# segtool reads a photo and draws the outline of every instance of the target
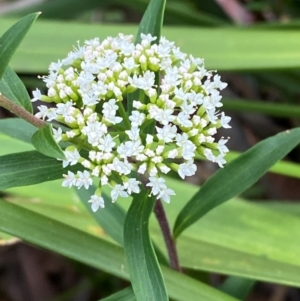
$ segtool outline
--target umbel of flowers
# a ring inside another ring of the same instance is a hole
[[[101,42],[98,38],[87,41],[70,52],[66,58],[50,65],[49,75],[43,78],[48,90],[47,95],[42,95],[38,89],[33,92],[33,101],[39,100],[49,103],[55,103],[54,108],[43,105],[38,107],[39,111],[35,116],[48,121],[56,120],[64,126],[52,130],[56,141],[68,141],[74,144],[65,148],[63,166],[82,164],[85,170],[75,173],[66,171],[62,185],[68,187],[89,188],[94,178],[98,179],[98,188],[89,200],[94,211],[104,207],[104,201],[101,195],[102,187],[108,185],[111,189],[111,198],[114,203],[119,196],[124,197],[140,192],[142,184],[138,175],[146,175],[147,185],[153,195],[168,203],[175,192],[167,187],[163,175],[173,170],[183,179],[196,173],[197,166],[193,163],[196,153],[221,166],[225,163],[224,156],[228,149],[226,145],[227,139],[220,139],[217,143],[214,137],[219,127],[230,128],[228,124],[231,119],[218,109],[222,106],[220,91],[228,85],[220,81],[220,76],[205,69],[203,60],[184,53],[170,41],[163,37],[155,44],[156,36],[141,34],[141,43],[134,45],[133,36],[120,34],[116,37],[108,37]]]

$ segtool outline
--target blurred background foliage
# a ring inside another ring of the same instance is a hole
[[[232,130],[220,134],[231,137],[228,147],[234,151],[242,152],[261,140],[284,130],[299,126],[300,110],[300,0],[168,0],[167,3],[163,33],[171,40],[175,40],[186,51],[206,59],[207,67],[220,70],[223,80],[230,84],[223,94],[225,112],[232,117]],[[46,74],[50,62],[64,57],[76,41],[91,38],[96,35],[103,37],[120,32],[135,34],[139,23],[148,3],[148,0],[46,0],[0,0],[0,35],[17,19],[29,13],[37,11],[43,12],[34,27],[22,44],[13,60],[13,67],[26,85],[29,92],[38,87],[43,89],[43,84],[36,76]],[[0,300],[23,301],[95,300],[127,286],[125,281],[30,246],[5,240],[6,245],[1,248],[0,273]],[[287,212],[300,218],[300,196],[299,187],[300,147],[290,153],[286,160],[290,162],[283,167],[279,173],[269,173],[241,196],[252,202],[259,202],[279,212]],[[300,292],[297,288],[258,282],[249,282],[243,283],[239,277],[233,284],[252,287],[248,297],[242,296],[243,300],[256,301],[300,301]],[[230,283],[224,282],[225,277],[218,274],[186,269],[187,273],[196,278],[220,288],[223,283],[224,292],[230,290]],[[215,171],[216,166],[199,160],[199,172],[188,181],[200,185]],[[0,119],[11,116],[3,109],[0,113]],[[294,237],[295,241],[299,241],[299,237]],[[229,159],[235,154],[231,152]]]

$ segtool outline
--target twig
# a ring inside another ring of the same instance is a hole
[[[3,95],[3,94],[0,93],[0,106],[1,106],[8,110],[17,116],[25,120],[33,125],[38,128],[41,128],[45,126],[46,124],[46,122],[36,117],[30,113],[20,106],[14,103]]]

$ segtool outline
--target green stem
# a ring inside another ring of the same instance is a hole
[[[7,98],[2,94],[0,92],[0,106],[4,107],[6,109],[17,116],[25,120],[33,125],[38,128],[43,128],[46,124],[46,122],[36,117],[30,113],[20,106],[16,104]]]
[[[131,124],[129,119],[125,110],[122,102],[120,101],[118,102],[117,103],[119,108],[119,112],[124,121],[126,128],[129,129],[131,128]]]

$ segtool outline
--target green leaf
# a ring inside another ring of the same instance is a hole
[[[155,201],[155,197],[148,197],[149,192],[147,190],[142,192],[133,198],[132,203],[127,213],[124,226],[124,245],[128,266],[130,273],[130,277],[136,298],[141,301],[144,300],[168,300],[163,277],[151,242],[148,226],[150,216],[152,212]]]
[[[135,301],[136,299],[133,291],[131,287],[130,287],[123,289],[123,290],[116,293],[106,298],[100,300],[103,301]]]
[[[122,248],[97,237],[93,236],[45,216],[4,201],[0,201],[0,231],[19,237],[25,241],[47,249],[70,258],[128,280],[129,277],[125,261],[124,253]],[[169,268],[163,267],[163,271],[167,282],[170,297],[178,301],[198,301],[200,299],[208,301],[238,301],[236,299],[193,279],[173,271]]]
[[[267,209],[263,206],[241,200],[231,200],[205,216],[197,223],[186,230],[177,242],[178,251],[181,265],[186,268],[216,273],[233,275],[270,282],[293,286],[300,287],[300,259],[298,255],[300,251],[300,246],[295,237],[300,226],[300,221],[297,217]],[[61,186],[61,180],[25,187],[20,187],[7,190],[7,194],[12,196],[7,199],[21,206],[45,215],[87,232],[105,239],[109,239],[107,233],[101,229],[76,196],[74,189],[67,189]],[[197,191],[198,187],[175,180],[167,179],[167,185],[177,193],[170,205],[166,205],[166,213],[172,225],[181,208],[189,198]],[[161,231],[153,215],[150,223],[151,235],[157,245],[164,247],[164,242],[161,236]],[[126,208],[130,202],[124,199],[117,203]],[[98,214],[104,214],[101,210]]]
[[[115,241],[121,245],[123,245],[123,227],[126,215],[126,213],[123,208],[122,208],[116,203],[112,203],[110,198],[103,194],[102,196],[105,201],[105,209],[96,211],[98,212],[93,212],[90,205],[88,201],[95,192],[96,188],[95,186],[92,186],[87,189],[75,189],[78,196],[86,208],[95,219],[98,223],[108,235],[112,237]]]
[[[24,8],[18,9],[6,15],[11,16],[16,16],[21,15],[28,14],[35,11],[42,11],[41,19],[48,18],[54,19],[67,20],[74,19],[86,11],[90,11],[94,9],[104,8],[112,2],[112,0],[103,0],[99,3],[98,1],[92,0],[87,0],[83,1],[79,0],[63,0],[65,1],[57,0],[53,0],[31,5],[28,5]]]
[[[0,79],[1,79],[13,55],[23,39],[34,22],[37,18],[40,13],[34,13],[24,17],[11,27],[4,33],[0,39]]]
[[[123,229],[126,215],[126,211],[116,203],[112,202],[110,197],[108,197],[106,193],[101,194],[105,201],[105,209],[93,212],[89,203],[87,202],[94,193],[96,189],[95,185],[88,188],[90,189],[75,189],[78,196],[86,208],[97,222],[109,236],[119,244],[123,247]],[[168,261],[164,255],[158,247],[154,243],[154,249],[160,263],[168,265]]]
[[[4,232],[21,238],[28,242],[33,243],[39,246],[95,267],[114,274],[123,278],[126,273],[120,268],[124,263],[125,259],[121,248],[104,240],[88,234],[88,233],[81,231],[54,220],[44,215],[39,214],[5,201],[0,201],[0,230]]]
[[[22,186],[35,184],[60,178],[62,178],[62,174],[66,173],[66,170],[62,168],[62,164],[56,160],[52,158],[46,156],[36,151],[30,151],[26,152],[18,153],[6,155],[0,157],[0,168],[1,172],[0,177],[0,189],[6,189],[12,187]],[[68,168],[68,170],[77,171],[83,168],[76,165]]]
[[[141,34],[150,34],[157,37],[156,44],[160,39],[162,26],[163,24],[164,13],[166,4],[166,0],[151,0],[146,10],[140,23],[138,32],[136,37],[136,41],[134,42],[139,43],[141,40]]]
[[[41,153],[47,156],[55,158],[64,160],[65,156],[62,150],[58,144],[55,140],[53,136],[52,129],[52,125],[47,123],[44,127],[35,132],[35,133],[32,137],[31,141],[34,147]]]
[[[20,152],[24,151],[28,151],[33,150],[33,148],[31,144],[25,143],[24,142],[13,139],[8,136],[4,135],[0,133],[0,141],[1,145],[0,152],[0,156],[1,156],[13,153],[17,151]]]
[[[227,278],[224,282],[219,288],[222,291],[241,300],[245,300],[249,293],[255,283],[255,281],[245,278],[231,276]]]
[[[224,104],[223,108],[227,111],[250,112],[262,113],[270,116],[285,117],[290,118],[294,117],[296,118],[300,118],[299,106],[295,105],[275,103],[268,103],[264,101],[247,100],[239,99],[230,99],[224,98],[223,104]]]
[[[287,30],[257,30],[249,28],[236,28],[232,27],[216,28],[196,28],[177,26],[176,27],[164,26],[162,33],[165,36],[171,41],[175,41],[176,45],[180,46],[181,50],[196,57],[200,57],[205,59],[206,68],[220,71],[239,70],[252,70],[299,69],[300,65],[300,41],[297,31]],[[48,72],[47,68],[50,62],[54,62],[67,56],[67,52],[72,50],[72,46],[79,40],[82,42],[87,39],[98,37],[102,39],[108,36],[115,36],[121,32],[125,34],[133,34],[137,30],[136,26],[121,24],[123,25],[110,25],[102,24],[101,26],[89,24],[68,23],[44,21],[39,20],[39,26],[34,26],[27,37],[21,45],[13,59],[11,65],[16,72],[21,72],[41,74]],[[11,25],[15,20],[0,18],[0,32]],[[64,31],[60,30],[63,25]],[[220,50],[220,41],[222,46]],[[60,31],[59,35],[55,34]]]
[[[300,127],[289,131],[283,132],[260,142],[235,160],[231,162],[222,169],[218,170],[210,179],[206,181],[202,187],[192,198],[186,205],[179,214],[174,227],[174,236],[178,237],[181,232],[201,218],[205,214],[217,206],[244,191],[253,184],[273,165],[282,158],[300,142]]]
[[[31,139],[32,135],[36,132],[36,127],[35,127],[29,123],[22,119],[18,118],[6,118],[0,120],[0,132],[6,135],[16,139],[27,143],[31,143]],[[16,152],[16,150],[15,150],[12,152]]]
[[[23,83],[14,71],[8,66],[7,66],[1,79],[0,80],[0,93],[1,93],[10,100],[20,106],[27,110],[28,112],[32,113],[33,111],[31,101],[27,91]]]
[[[270,172],[277,174],[283,175],[296,178],[300,178],[300,164],[288,161],[278,161],[269,169],[269,173]],[[231,151],[226,155],[226,159],[229,163],[230,162],[237,158],[242,154],[240,153]]]

